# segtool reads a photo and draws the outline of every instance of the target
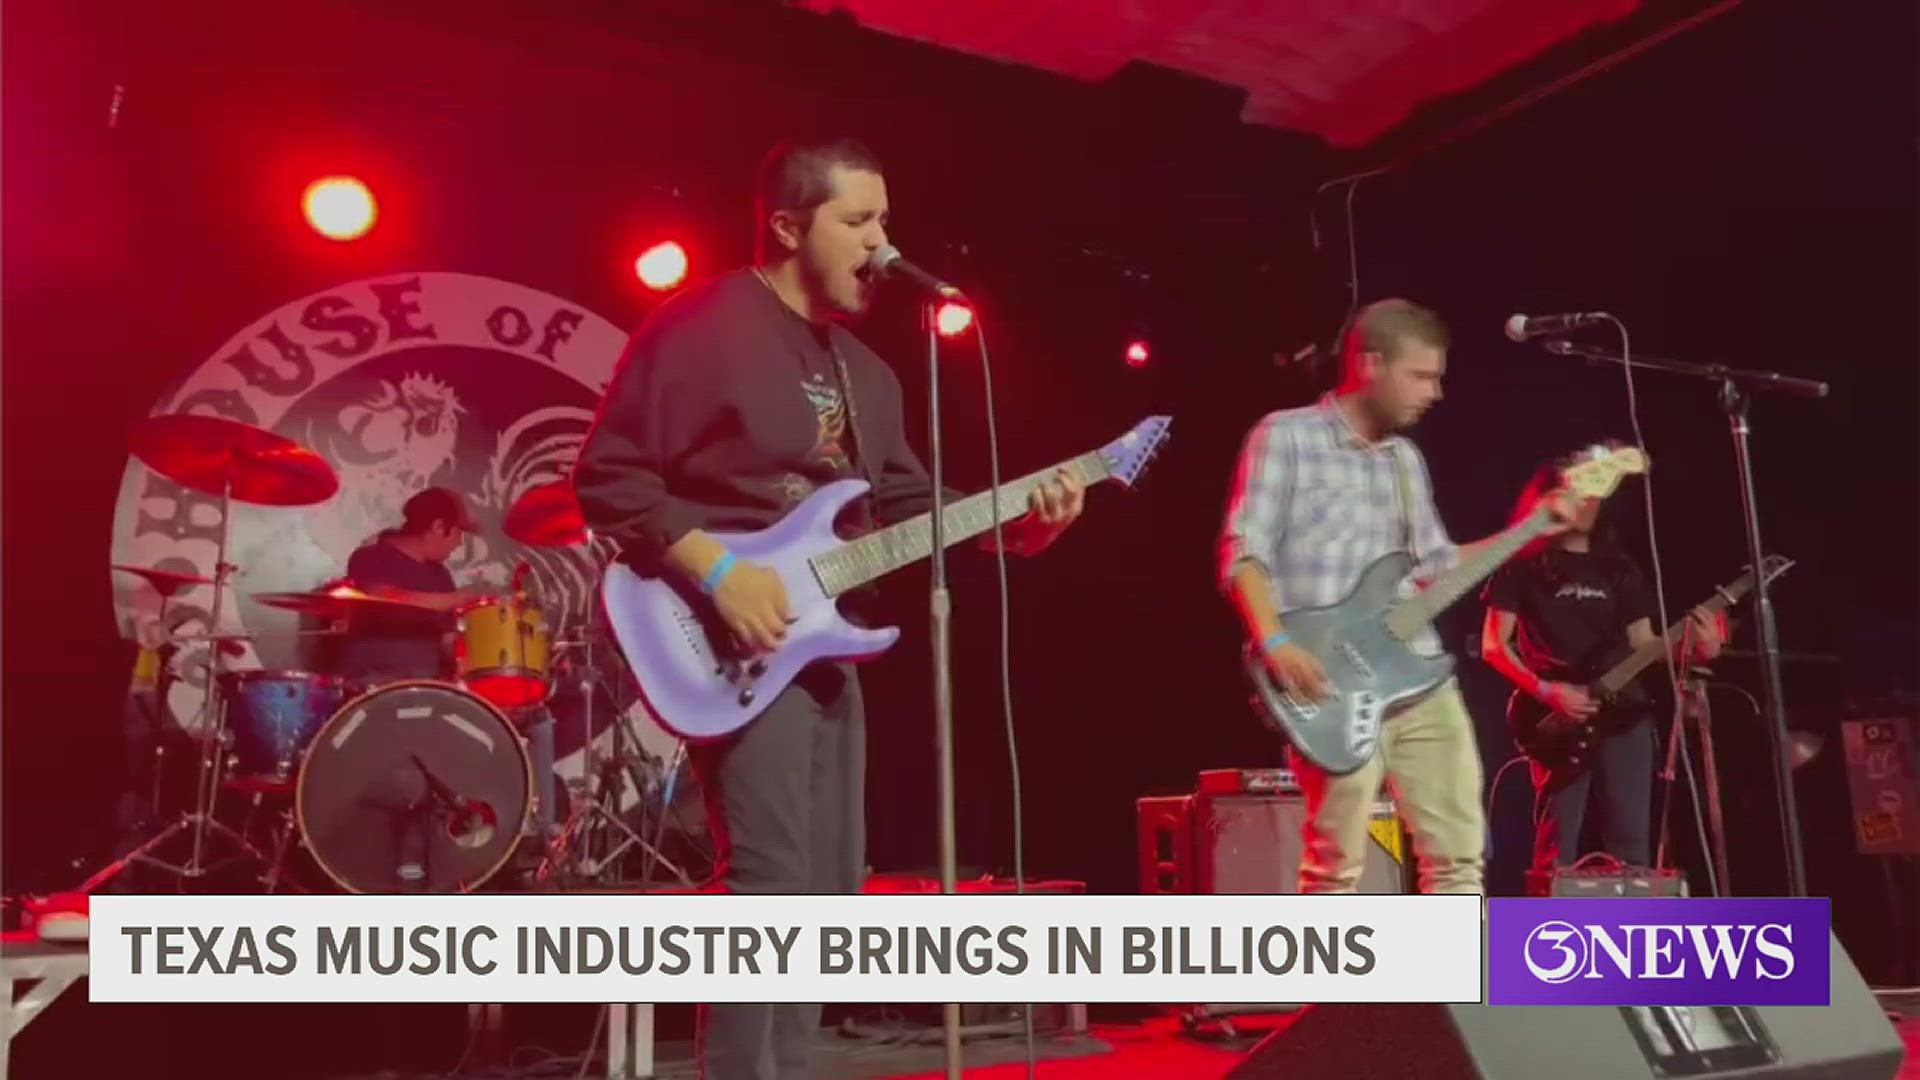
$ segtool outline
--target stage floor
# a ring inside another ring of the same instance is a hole
[[[21,1035],[14,1047],[12,1080],[98,1075],[195,1078],[276,1076],[291,1080],[366,1080],[555,1078],[580,1076],[581,1052],[592,1037],[592,1009],[527,1007],[509,1012],[506,1055],[496,1064],[463,1047],[463,1017],[442,1007],[94,1006],[76,991]],[[1083,1037],[1037,1037],[1038,1075],[1059,1080],[1118,1078],[1204,1080],[1223,1076],[1282,1016],[1236,1017],[1238,1037],[1194,1037],[1170,1017],[1146,1015],[1104,1022],[1096,1009],[1091,1027]],[[925,1039],[921,1045],[842,1037],[829,1027],[821,1031],[817,1075],[823,1080],[936,1080],[944,1074],[939,1028],[895,1023],[895,1030]],[[966,1076],[982,1080],[1015,1080],[1026,1075],[1024,1041],[1017,1037],[970,1040],[965,1049]],[[1894,1001],[1907,1015],[1899,1026],[1909,1052],[1899,1080],[1920,1080],[1920,997]],[[695,1076],[689,1040],[669,1037],[658,1044],[656,1076],[678,1080]],[[861,1012],[869,1031],[880,1024],[870,1010]]]

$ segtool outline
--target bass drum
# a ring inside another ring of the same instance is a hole
[[[514,727],[496,707],[457,686],[428,680],[388,684],[347,702],[312,738],[299,777],[294,804],[299,835],[320,871],[351,893],[438,893],[470,891],[492,877],[508,862],[532,818],[533,790],[531,762]]]

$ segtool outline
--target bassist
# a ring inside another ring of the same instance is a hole
[[[1298,698],[1326,700],[1327,675],[1313,655],[1290,640],[1279,612],[1336,605],[1352,591],[1370,564],[1397,551],[1417,559],[1415,578],[1429,581],[1498,538],[1460,547],[1451,541],[1435,508],[1424,458],[1404,433],[1440,398],[1450,334],[1436,313],[1405,300],[1388,298],[1360,310],[1343,342],[1343,385],[1316,405],[1269,413],[1244,441],[1221,544],[1221,582],[1278,683]],[[1412,829],[1423,893],[1483,893],[1484,813],[1481,807],[1482,770],[1474,727],[1455,680],[1450,680],[1388,715],[1375,753],[1355,771],[1335,776],[1298,753],[1291,755],[1308,811],[1298,889],[1302,892],[1354,892],[1364,867],[1369,819],[1384,778],[1392,783],[1399,809]],[[1416,653],[1438,654],[1441,644],[1429,626],[1408,644]],[[1566,502],[1555,500],[1556,528],[1567,514]]]
[[[1657,739],[1653,702],[1641,680],[1629,683],[1607,703],[1597,700],[1586,684],[1630,652],[1656,640],[1653,599],[1638,565],[1617,545],[1601,500],[1582,499],[1568,531],[1531,545],[1490,579],[1483,595],[1487,606],[1482,635],[1482,658],[1518,687],[1509,711],[1516,717],[1542,715],[1541,723],[1516,727],[1516,738],[1527,757],[1535,791],[1532,868],[1541,872],[1574,864],[1580,855],[1580,837],[1590,804],[1598,810],[1602,852],[1631,866],[1647,866],[1651,858],[1651,788]],[[1717,656],[1724,634],[1717,618],[1695,608],[1688,634],[1694,659],[1703,662]],[[1568,461],[1543,464],[1516,505],[1516,519],[1531,509],[1543,489]]]

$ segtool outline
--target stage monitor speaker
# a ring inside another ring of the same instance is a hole
[[[1303,845],[1304,805],[1300,795],[1223,795],[1202,793],[1193,795],[1142,798],[1137,801],[1140,888],[1143,893],[1284,894],[1296,892]],[[1370,894],[1406,892],[1401,823],[1390,802],[1377,803],[1370,825],[1370,838],[1358,892]]]
[[[1601,1006],[1492,1007],[1484,1006],[1327,1004],[1307,1008],[1286,1026],[1260,1042],[1226,1075],[1232,1080],[1344,1080],[1364,1076],[1417,1076],[1434,1080],[1538,1080],[1613,1080],[1623,1077],[1765,1078],[1769,1080],[1893,1080],[1904,1056],[1901,1040],[1837,939],[1830,936],[1832,1003],[1824,1007],[1762,1006],[1739,1010],[1632,1010]],[[1697,1055],[1663,1035],[1675,1022],[1707,1055]],[[1755,1040],[1742,1050],[1737,1024],[1749,1024]],[[1666,1066],[1655,1063],[1664,1047]]]
[[[1194,811],[1195,892],[1210,894],[1296,893],[1306,816],[1304,802],[1299,796],[1231,796],[1196,797]],[[1387,894],[1403,892],[1400,825],[1391,805],[1383,801],[1376,806],[1358,892],[1369,894]]]

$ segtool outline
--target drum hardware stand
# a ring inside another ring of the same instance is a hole
[[[168,604],[180,586],[174,582],[144,575],[159,597],[159,608],[154,623],[168,636],[151,650],[155,657],[155,666],[152,709],[141,708],[152,738],[152,775],[150,807],[138,825],[143,829],[162,817],[166,750],[164,737],[169,698],[172,686],[179,678],[172,666],[180,647],[167,624]]]
[[[261,879],[265,894],[274,894],[281,883],[286,859],[293,846],[293,837],[297,830],[296,813],[290,807],[283,811],[279,834],[275,840],[273,857]],[[295,892],[303,894],[309,892],[289,877],[285,883]]]
[[[623,776],[634,784],[636,794],[644,798],[646,790],[643,775],[626,744],[633,741],[627,718],[606,686],[595,660],[595,646],[599,633],[596,598],[590,593],[581,644],[584,653],[579,682],[583,698],[583,770],[580,790],[586,797],[562,830],[561,838],[536,872],[537,880],[549,880],[562,861],[571,861],[573,872],[591,880],[617,864],[627,849],[636,845],[649,856],[648,875],[655,864],[665,867],[690,888],[694,883],[684,869],[665,857],[657,846],[664,829],[657,830],[655,842],[651,844],[619,817],[620,800],[624,790]],[[606,691],[614,708],[611,755],[603,762],[596,761],[594,721],[595,703],[599,691]],[[618,830],[625,838],[597,860],[592,854],[595,819],[601,824]],[[588,547],[591,552],[593,536],[588,533]],[[577,839],[578,848],[568,851]]]
[[[566,824],[557,852],[541,869],[540,878],[549,878],[560,860],[571,861],[575,873],[584,878],[595,878],[617,865],[628,849],[636,846],[649,857],[648,875],[656,864],[665,868],[689,888],[695,885],[687,871],[665,856],[657,845],[664,835],[664,807],[654,843],[650,842],[622,819],[618,811],[627,783],[632,783],[637,794],[644,799],[647,788],[641,769],[627,743],[633,740],[627,728],[628,719],[617,712],[612,724],[613,750],[593,772],[587,773],[581,785],[590,795]],[[596,826],[616,830],[624,836],[610,851],[597,859],[591,856],[590,842]],[[597,670],[589,667],[583,683],[590,703],[600,680]],[[580,845],[571,852],[566,851],[577,837]],[[591,704],[585,712],[591,717]]]
[[[643,883],[650,879],[656,862],[664,861],[660,853],[665,834],[668,816],[677,812],[673,809],[673,798],[682,769],[688,764],[685,740],[680,740],[676,744],[674,755],[666,764],[660,784],[660,792],[653,842],[648,848],[649,860],[642,868],[641,879]],[[684,869],[672,868],[683,883],[693,886]]]
[[[199,713],[202,747],[195,801],[191,810],[165,829],[81,883],[75,891],[89,894],[136,862],[152,865],[179,878],[202,878],[211,871],[205,861],[207,832],[211,829],[238,847],[240,854],[262,862],[265,858],[241,835],[213,817],[224,761],[221,747],[225,732],[225,700],[219,683],[223,668],[223,641],[219,631],[229,575],[238,568],[226,561],[232,525],[232,471],[230,465],[221,491],[221,527],[217,545],[213,588],[214,596],[209,622],[206,692]],[[184,829],[192,833],[191,853],[186,863],[177,866],[149,855]]]

